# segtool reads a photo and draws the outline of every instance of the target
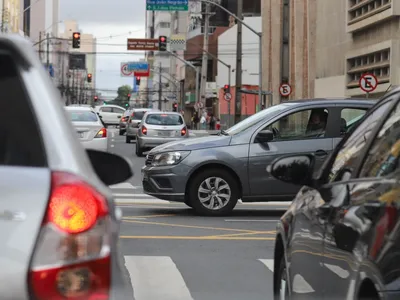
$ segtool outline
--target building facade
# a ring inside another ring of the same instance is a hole
[[[6,33],[19,33],[20,25],[20,19],[22,19],[21,0],[2,0],[0,4],[0,31]]]

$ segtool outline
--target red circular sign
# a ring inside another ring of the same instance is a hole
[[[289,84],[285,83],[283,85],[282,83],[279,89],[279,93],[280,91],[281,96],[286,97],[287,97],[291,94],[292,90],[291,86]]]
[[[361,89],[362,90],[367,93],[369,93],[373,91],[377,88],[378,82],[377,78],[374,74],[366,73],[361,76],[359,80],[359,85]]]

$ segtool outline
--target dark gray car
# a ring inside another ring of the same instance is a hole
[[[273,179],[265,170],[266,166],[279,156],[286,154],[297,154],[313,153],[317,156],[316,163],[318,168],[346,133],[376,101],[372,100],[340,99],[316,99],[312,100],[291,101],[268,108],[248,118],[215,136],[177,141],[158,146],[149,152],[142,173],[144,192],[158,198],[173,201],[184,202],[202,215],[219,215],[231,213],[240,198],[244,202],[275,201],[290,201],[297,193],[300,187]]]

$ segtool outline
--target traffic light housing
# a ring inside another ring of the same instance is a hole
[[[224,85],[224,92],[225,94],[230,92],[230,86],[228,85]]]
[[[92,74],[90,73],[88,74],[87,75],[87,82],[90,82],[88,83],[92,82]]]
[[[127,96],[128,98],[129,101],[131,97],[131,96],[130,92]]]
[[[159,36],[159,51],[167,51],[167,37],[165,36]]]
[[[97,102],[98,100],[98,96],[94,96],[94,102]]]
[[[82,35],[78,32],[73,32],[72,41],[72,47],[76,49],[79,48],[80,48],[81,36]]]
[[[140,85],[140,82],[141,78],[140,77],[136,77],[136,85]]]
[[[175,101],[173,104],[173,112],[177,112],[178,106],[178,105]]]

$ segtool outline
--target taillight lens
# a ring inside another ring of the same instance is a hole
[[[187,129],[185,126],[181,131],[181,136],[185,136],[187,133]]]
[[[144,126],[143,125],[141,129],[142,133],[142,134],[146,135],[147,133],[147,128]]]
[[[31,290],[36,299],[92,299],[108,299],[111,279],[110,242],[110,220],[107,200],[90,186],[71,174],[56,171],[52,176],[52,188],[46,214],[41,228],[29,271],[29,282]]]
[[[107,136],[107,129],[105,128],[103,128],[99,130],[95,137],[96,138],[106,138]]]

